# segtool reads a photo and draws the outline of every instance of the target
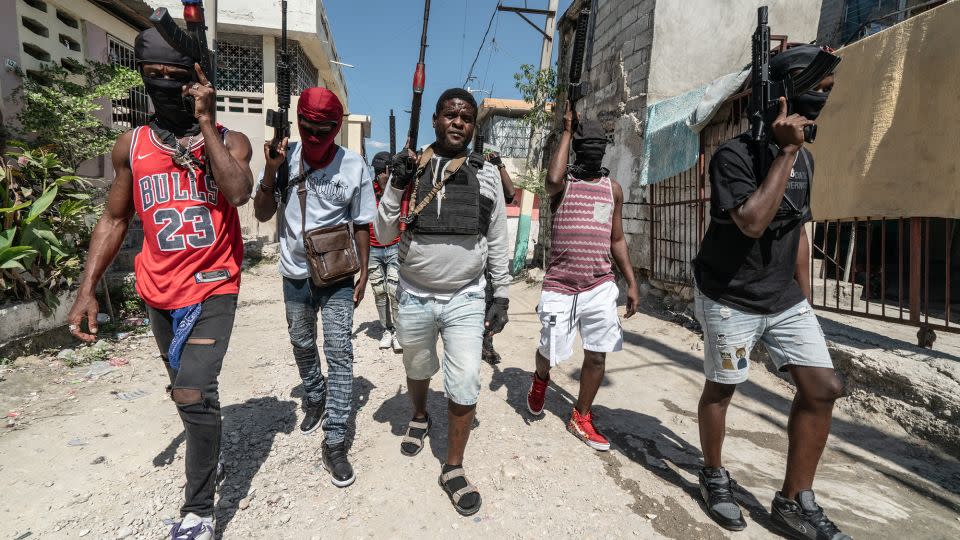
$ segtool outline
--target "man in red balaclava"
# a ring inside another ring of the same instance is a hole
[[[264,143],[265,168],[257,187],[254,201],[256,218],[262,222],[273,218],[281,201],[285,203],[279,225],[281,253],[279,270],[283,278],[283,292],[290,339],[304,389],[304,418],[299,429],[306,435],[322,426],[326,436],[322,453],[323,466],[331,475],[333,484],[344,488],[354,482],[355,476],[346,454],[345,440],[352,401],[353,357],[351,338],[354,308],[362,300],[368,277],[369,225],[376,218],[376,205],[371,174],[362,156],[335,143],[343,121],[343,105],[335,94],[325,88],[309,88],[301,94],[297,110],[297,120],[301,143],[282,142],[274,159],[270,157],[271,141]],[[325,287],[318,287],[312,283],[303,243],[304,230],[332,227],[352,221],[361,269],[355,280],[348,279]],[[316,342],[318,311],[322,318],[323,348],[328,367],[328,380],[323,379]],[[296,192],[301,182],[306,186],[307,195],[303,213]],[[289,178],[276,178],[284,159],[288,162]]]

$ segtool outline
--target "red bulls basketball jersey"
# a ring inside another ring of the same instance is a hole
[[[239,289],[243,244],[237,210],[222,196],[212,178],[207,178],[201,166],[194,171],[178,166],[173,160],[174,149],[164,145],[148,126],[134,129],[129,157],[132,170],[135,209],[142,222],[144,235],[143,247],[135,262],[136,289],[145,302],[156,309],[176,309],[198,303],[213,295],[238,293]],[[205,161],[204,142],[200,135],[189,149],[200,161]],[[218,125],[221,135],[225,135],[226,129]]]

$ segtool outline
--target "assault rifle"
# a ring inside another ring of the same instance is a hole
[[[423,21],[419,57],[413,80],[413,96],[407,142],[404,147],[416,153],[423,93],[425,84],[425,55],[427,44],[427,34],[430,6],[430,0],[425,0]],[[399,229],[405,231],[407,227],[407,218],[409,211],[410,190],[408,190],[401,202],[401,215]]]
[[[474,146],[474,152],[484,156],[485,137],[478,132]]]
[[[573,108],[577,101],[584,97],[589,91],[589,74],[586,80],[583,80],[584,66],[589,73],[592,58],[593,42],[592,29],[595,9],[597,2],[593,0],[590,6],[581,9],[577,19],[576,28],[571,59],[569,77],[568,98]]]
[[[276,66],[276,84],[278,96],[278,110],[267,110],[266,124],[274,130],[270,151],[271,158],[276,158],[283,140],[290,136],[289,110],[291,102],[291,87],[290,56],[287,37],[287,0],[281,0],[281,37]],[[277,172],[276,187],[285,203],[289,179],[289,164],[285,160],[280,166]]]
[[[391,109],[389,119],[389,151],[391,156],[396,155],[396,118],[393,109]]]
[[[751,137],[756,144],[766,145],[770,136],[768,125],[774,121],[778,114],[780,97],[786,98],[789,108],[792,99],[816,87],[820,81],[831,73],[840,62],[840,58],[825,51],[821,50],[810,64],[798,74],[788,76],[781,81],[771,81],[769,72],[770,50],[770,29],[768,25],[768,6],[763,6],[758,9],[758,24],[752,38],[751,95],[749,114]],[[815,124],[804,127],[805,142],[813,142],[816,137],[817,128]],[[765,156],[766,152],[761,152],[761,156]]]
[[[202,0],[181,0],[184,7],[183,16],[186,23],[186,32],[178,26],[166,8],[162,7],[156,9],[149,19],[160,34],[170,46],[185,56],[195,59],[211,84],[216,85],[216,74],[215,53],[207,48],[206,25]]]

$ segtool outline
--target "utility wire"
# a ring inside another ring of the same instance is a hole
[[[490,31],[493,22],[498,12],[501,2],[498,0],[497,4],[488,22],[488,25],[484,34],[482,41],[465,79],[463,85],[465,87],[472,76],[474,68],[486,42],[487,37]]]

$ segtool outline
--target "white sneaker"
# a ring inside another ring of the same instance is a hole
[[[389,349],[394,341],[393,333],[388,330],[384,330],[384,331],[379,343],[379,349]]]
[[[211,540],[214,538],[215,526],[214,516],[202,517],[192,513],[188,513],[179,523],[175,523],[171,529],[171,540]]]
[[[402,353],[403,350],[398,339],[395,333],[392,339],[392,347],[395,353]]]

